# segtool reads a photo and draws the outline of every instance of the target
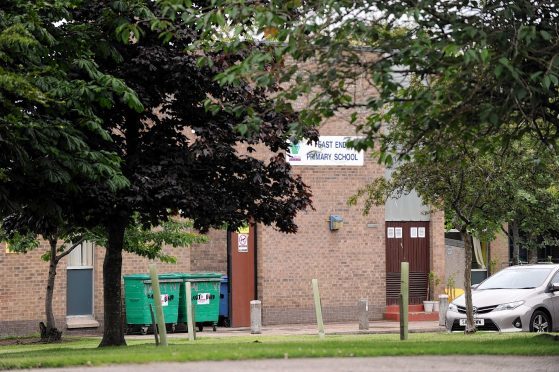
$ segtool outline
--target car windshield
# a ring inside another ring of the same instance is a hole
[[[529,269],[513,269],[503,270],[490,277],[478,286],[476,290],[491,289],[528,289],[541,286],[553,269],[551,268],[531,268]]]

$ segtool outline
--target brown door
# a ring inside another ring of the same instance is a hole
[[[250,225],[250,227],[229,234],[228,255],[230,294],[230,319],[232,327],[246,327],[250,326],[250,301],[256,300],[256,265],[255,238],[256,232],[255,225]]]
[[[409,304],[421,304],[426,298],[427,292],[429,265],[430,260],[429,255],[429,222],[421,222],[386,222],[386,271],[387,275],[386,280],[386,289],[387,305],[397,304],[400,290],[400,264],[405,261],[409,262],[410,271],[409,284],[410,288],[409,299]]]

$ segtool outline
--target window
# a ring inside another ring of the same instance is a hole
[[[93,261],[94,243],[85,241],[75,248],[68,256],[68,267],[93,267]]]

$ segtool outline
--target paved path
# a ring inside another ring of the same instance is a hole
[[[243,361],[199,362],[177,363],[156,363],[140,365],[128,365],[58,369],[51,369],[47,371],[80,372],[96,372],[100,371],[123,372],[176,372],[180,371],[213,372],[235,371],[244,372],[283,372],[287,371],[310,372],[338,372],[349,371],[353,372],[374,371],[396,371],[461,372],[503,371],[510,372],[516,371],[529,372],[559,372],[559,357],[527,357],[505,356],[427,356],[425,357],[395,357],[296,359]]]
[[[369,321],[369,330],[359,330],[357,322],[353,323],[329,323],[325,324],[325,330],[326,334],[374,334],[399,333],[399,322],[389,321]],[[289,325],[262,326],[262,335],[296,335],[317,334],[317,328],[316,324],[295,324]],[[250,335],[250,328],[228,328],[218,327],[216,332],[212,331],[211,327],[206,327],[203,332],[197,334],[202,337],[213,337],[236,336]],[[425,332],[444,332],[445,328],[438,325],[438,321],[418,321],[409,323],[409,329],[410,333]],[[153,335],[127,335],[126,339],[141,339],[148,338],[152,339]],[[179,337],[187,337],[187,333],[168,334],[168,338]]]

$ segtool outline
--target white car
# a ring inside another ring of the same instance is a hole
[[[543,332],[559,331],[559,265],[537,265],[515,266],[504,269],[484,281],[472,291],[472,300],[476,325],[478,330],[508,332],[520,331]],[[449,331],[463,331],[466,324],[465,296],[463,295],[454,300],[449,306],[446,316],[446,326]]]

